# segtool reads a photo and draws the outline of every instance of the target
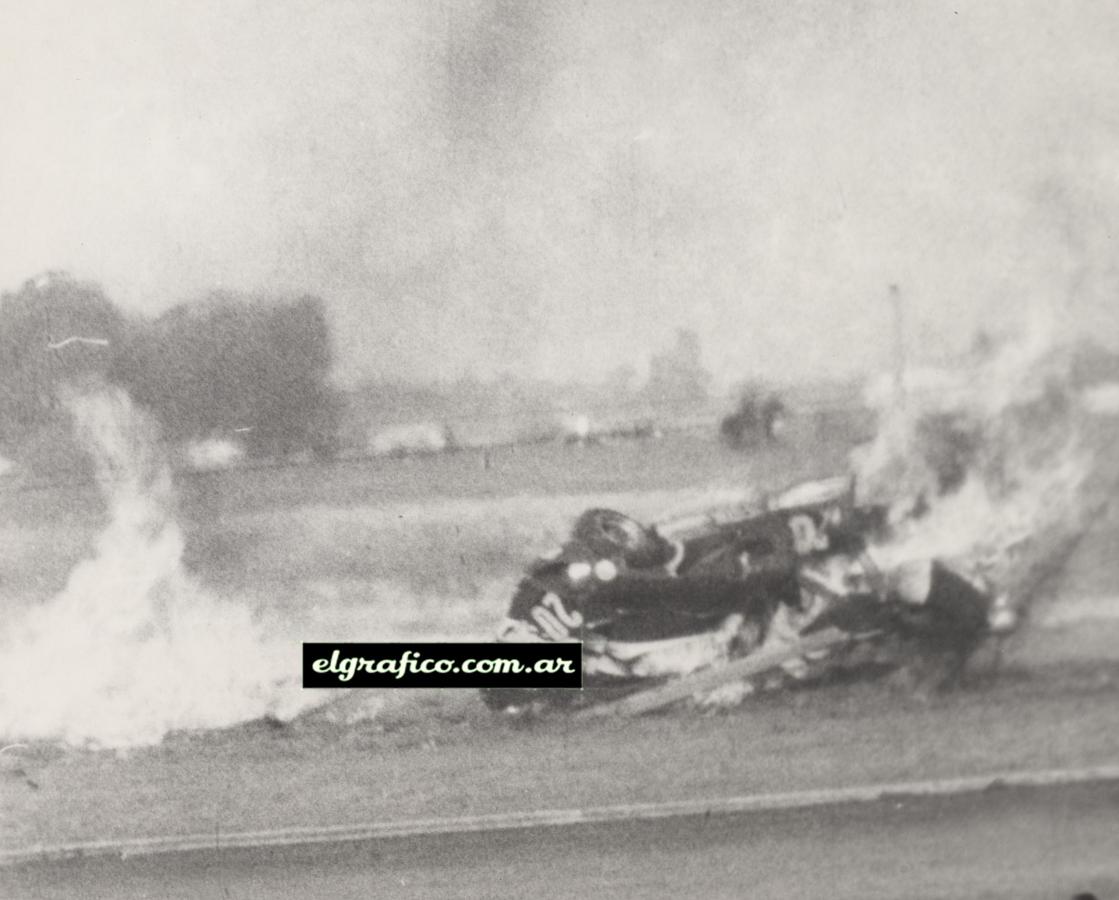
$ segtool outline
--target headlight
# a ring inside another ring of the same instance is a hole
[[[578,583],[588,578],[592,573],[592,567],[590,563],[584,561],[580,561],[569,564],[566,570],[566,574],[569,581],[573,583]]]
[[[618,570],[615,564],[610,560],[605,559],[597,561],[593,568],[594,575],[599,580],[605,582],[611,581],[618,575]]]

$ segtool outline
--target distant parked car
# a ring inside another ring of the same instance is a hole
[[[595,437],[590,417],[584,414],[569,414],[561,417],[559,423],[561,439],[566,443],[574,443],[583,444]]]
[[[416,423],[404,425],[391,426],[375,433],[370,440],[370,452],[376,456],[399,457],[440,453],[455,449],[456,446],[452,430],[448,426],[437,423]]]
[[[238,441],[226,438],[208,438],[189,442],[185,448],[186,462],[190,468],[196,471],[213,471],[228,468],[242,462],[246,454],[244,445]]]

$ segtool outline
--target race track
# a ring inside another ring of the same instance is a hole
[[[793,812],[776,812],[414,838],[296,848],[206,852],[128,860],[101,859],[0,870],[0,895],[12,900],[84,897],[90,900],[148,898],[206,900],[270,900],[274,898],[475,898],[482,897],[557,898],[739,897],[916,898],[992,898],[1052,900],[1090,891],[1101,898],[1119,896],[1119,784],[1104,783],[1062,788],[997,790],[955,798],[894,800]]]

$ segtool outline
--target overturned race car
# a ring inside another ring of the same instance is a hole
[[[1017,622],[1008,602],[990,587],[938,560],[914,560],[882,566],[875,549],[890,542],[891,527],[887,507],[855,505],[853,481],[842,477],[802,484],[752,506],[733,505],[647,526],[613,509],[590,509],[577,518],[568,542],[531,564],[518,585],[496,639],[500,642],[551,641],[582,643],[584,690],[484,689],[487,706],[513,716],[623,702],[632,711],[644,711],[688,696],[705,705],[730,705],[758,690],[810,683],[840,671],[895,672],[922,693],[958,683],[971,656],[988,637],[1011,631]]]

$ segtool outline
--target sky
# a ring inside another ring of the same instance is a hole
[[[281,295],[310,292],[323,297],[334,328],[338,378],[452,379],[468,374],[594,381],[627,364],[639,370],[683,328],[695,329],[716,382],[848,375],[888,367],[893,349],[889,284],[902,291],[906,345],[913,360],[943,360],[965,348],[978,327],[1004,333],[1039,321],[1053,331],[1119,338],[1115,241],[1119,206],[1119,6],[1108,0],[875,1],[871,0],[267,0],[103,0],[95,5],[43,0],[0,5],[0,289],[10,290],[47,268],[98,281],[125,310],[150,316],[216,288]]]

